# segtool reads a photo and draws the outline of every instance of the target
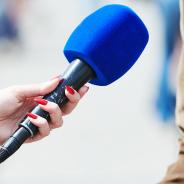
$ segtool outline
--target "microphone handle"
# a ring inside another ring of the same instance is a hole
[[[49,101],[53,102],[57,104],[61,107],[65,105],[68,101],[68,99],[65,94],[65,86],[69,85],[70,86],[74,88],[75,90],[79,90],[84,84],[95,77],[95,74],[91,68],[84,62],[78,59],[77,59],[72,62],[64,73],[62,77],[61,81],[58,85],[55,90],[43,97],[45,99]],[[37,134],[38,132],[38,128],[34,125],[33,125],[29,119],[29,118],[25,117],[22,122],[21,122],[19,127],[1,147],[0,150],[0,163],[7,159],[10,156],[19,149],[19,148],[28,138]],[[50,118],[49,113],[43,110],[37,105],[32,111],[32,113],[36,114],[48,120],[48,122]]]

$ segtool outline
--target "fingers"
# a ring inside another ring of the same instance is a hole
[[[38,96],[42,96],[46,94],[47,94],[55,89],[59,83],[60,80],[58,76],[57,78],[55,78],[49,81],[43,83],[37,84],[24,85],[20,86],[16,86],[12,87],[13,92],[15,93],[17,98],[20,100],[24,100],[26,98],[34,97]]]
[[[86,94],[89,88],[86,86],[81,87],[78,92],[69,86],[66,86],[65,93],[69,101],[62,109],[62,112],[61,110],[57,104],[46,100],[45,99],[37,98],[33,100],[43,109],[43,110],[48,112],[50,116],[50,120],[49,123],[46,119],[39,116],[38,115],[29,113],[27,114],[32,123],[36,126],[37,126],[39,131],[37,135],[31,138],[30,138],[26,141],[27,143],[37,141],[49,135],[49,134],[52,129],[61,127],[63,123],[62,114],[66,115],[67,114],[71,112],[76,106],[81,98]]]
[[[44,99],[34,99],[34,101],[38,103],[41,108],[49,113],[50,117],[50,121],[49,123],[50,129],[57,128],[61,127],[63,123],[62,114],[61,110],[57,104],[52,102],[50,102]]]
[[[40,107],[41,108],[49,113],[50,117],[50,121],[48,122],[46,119],[39,116],[35,114],[29,113],[27,115],[31,121],[35,126],[37,126],[39,131],[37,135],[28,140],[27,142],[30,142],[37,141],[49,135],[50,131],[53,129],[61,127],[63,123],[62,114],[62,113],[58,105],[52,102],[46,101],[48,100],[40,99],[34,99],[34,101],[38,103]]]
[[[50,131],[50,128],[48,123],[47,120],[37,115],[30,113],[27,114],[27,115],[32,123],[36,126],[37,126],[39,131],[37,135],[27,140],[26,142],[31,142],[42,139],[43,138],[49,135]]]
[[[80,99],[86,94],[89,89],[89,87],[85,86],[81,87],[78,92],[74,90],[74,89],[69,86],[66,86],[65,93],[67,97],[69,100],[69,101],[62,109],[63,115],[65,115],[71,113],[73,110],[77,105]]]
[[[80,88],[78,92],[81,98],[88,92],[89,88],[88,86],[84,86]]]

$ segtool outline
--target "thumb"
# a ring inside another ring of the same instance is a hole
[[[57,86],[59,84],[60,80],[59,78],[54,78],[56,79],[53,79],[49,81],[43,83],[35,84],[26,85],[18,86],[14,87],[14,91],[16,95],[17,98],[21,100],[24,100],[25,98],[41,96],[45,95],[49,93],[54,90]]]

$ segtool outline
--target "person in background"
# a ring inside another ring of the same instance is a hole
[[[81,98],[85,95],[89,88],[86,86],[81,87],[78,92],[69,86],[66,86],[65,93],[69,101],[65,106],[61,108],[56,104],[42,99],[42,95],[43,96],[54,90],[59,83],[61,78],[58,77],[46,82],[38,84],[24,85],[8,87],[8,88],[0,90],[0,144],[4,144],[2,143],[11,136],[14,131],[18,128],[19,124],[24,118],[27,115],[31,122],[38,127],[39,133],[33,137],[29,138],[26,142],[32,142],[37,141],[49,135],[50,131],[53,129],[61,127],[63,123],[63,116],[64,116],[72,112],[72,111],[76,106]],[[35,114],[29,113],[37,104],[45,111],[49,112],[51,120],[49,122],[45,119]]]
[[[169,122],[169,120],[173,119],[175,111],[176,102],[176,98],[175,83],[176,70],[175,70],[178,64],[179,55],[181,46],[181,39],[179,31],[179,0],[157,0],[155,1],[159,8],[163,18],[164,38],[164,59],[162,63],[162,68],[161,72],[159,88],[156,101],[156,106],[158,113],[163,121],[164,122]]]
[[[176,97],[176,123],[179,128],[181,132],[181,135],[179,140],[180,144],[180,148],[178,154],[179,154],[178,157],[177,161],[170,166],[169,167],[163,181],[160,182],[160,184],[184,184],[184,0],[180,0],[180,4],[181,14],[180,22],[182,41],[182,45],[181,58],[179,63],[178,72],[177,92]]]
[[[5,48],[7,44],[11,43],[18,44],[20,40],[20,19],[22,11],[23,3],[25,1],[21,0],[1,0],[0,3],[0,41]]]

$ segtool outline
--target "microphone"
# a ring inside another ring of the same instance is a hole
[[[88,82],[95,85],[104,86],[111,84],[122,76],[132,67],[139,57],[147,44],[149,37],[149,35],[146,27],[142,21],[135,12],[126,6],[115,4],[108,5],[101,8],[84,19],[73,32],[69,38],[64,48],[64,54],[69,62],[70,64],[62,76],[62,82],[57,86],[55,90],[43,97],[45,99],[56,103],[61,107],[65,105],[68,100],[64,93],[66,85],[72,86],[76,90],[80,89],[84,84]],[[0,163],[1,163],[17,151],[22,144],[30,137],[35,135],[38,131],[37,127],[31,123],[29,119],[25,116],[19,127],[1,147],[0,150]],[[38,106],[36,106],[32,111],[32,112],[49,120],[49,114]]]

